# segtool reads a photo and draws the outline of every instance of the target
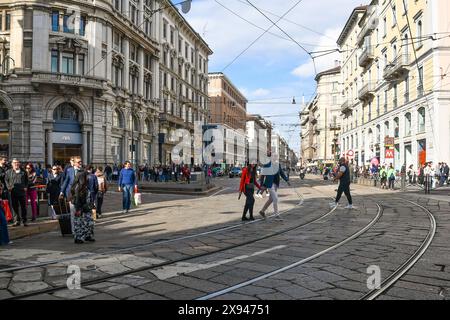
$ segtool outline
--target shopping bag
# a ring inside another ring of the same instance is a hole
[[[134,196],[134,202],[135,206],[138,206],[142,204],[142,197],[141,193],[135,193]]]
[[[95,222],[97,219],[96,208],[93,208],[92,211],[92,218]]]
[[[8,223],[13,220],[13,217],[10,209],[9,202],[8,200],[3,200],[2,202],[2,206],[5,213],[5,218]]]

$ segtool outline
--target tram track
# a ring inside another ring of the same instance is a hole
[[[429,231],[427,235],[417,250],[398,268],[389,276],[381,283],[380,287],[372,290],[360,298],[360,300],[375,300],[381,295],[385,293],[399,281],[419,260],[427,250],[430,246],[434,238],[436,231],[437,226],[436,221],[433,214],[430,210],[426,208],[421,205],[409,200],[401,198],[396,198],[410,203],[420,208],[426,212],[430,221],[430,227]]]
[[[237,248],[245,246],[293,231],[307,226],[320,221],[332,214],[336,209],[336,207],[318,217],[307,222],[260,237],[236,244],[224,247],[217,250],[207,252],[178,259],[167,261],[160,263],[125,271],[103,276],[88,280],[82,281],[81,285],[85,287],[91,285],[107,281],[113,279],[141,272],[160,268],[182,262],[212,255]],[[58,291],[67,289],[67,286],[60,285],[41,290],[30,292],[23,294],[19,294],[3,300],[23,299],[44,294],[54,293]],[[154,243],[146,245],[147,246],[179,241],[183,239],[198,237],[200,234],[188,236]],[[223,231],[226,229],[236,228],[246,224],[241,224],[207,232],[208,233]],[[22,270],[25,268],[37,268],[36,264],[21,268]],[[58,262],[46,263],[46,265],[55,264],[62,262],[60,259]],[[66,261],[81,259],[80,257],[74,258],[72,257]],[[293,208],[285,211],[286,212],[294,210],[298,205]],[[129,247],[121,250],[119,251],[130,250]],[[255,220],[250,223],[258,222]],[[260,221],[264,221],[264,219],[260,219]],[[103,253],[100,255],[104,255],[107,253]],[[117,250],[113,252],[117,253]],[[207,233],[202,233],[202,235]]]
[[[6,267],[6,268],[0,269],[0,273],[7,272],[14,272],[34,268],[43,267],[60,263],[83,259],[93,258],[99,256],[113,255],[130,251],[148,248],[154,246],[167,244],[200,237],[236,229],[249,225],[266,221],[268,220],[260,218],[253,221],[242,223],[237,223],[232,225],[219,228],[199,233],[169,239],[159,240],[152,242],[136,245],[126,247],[103,252],[89,253],[74,257],[73,256],[65,258],[43,262],[26,264],[26,265]],[[304,200],[303,196],[294,188],[292,188],[301,201],[289,209],[282,211],[280,215],[286,214],[295,209],[303,204]],[[111,220],[99,222],[100,225],[114,220],[118,218],[112,218]],[[317,221],[325,217],[327,214],[319,217]],[[272,219],[275,217],[270,215],[267,219]],[[125,217],[119,217],[120,219]]]

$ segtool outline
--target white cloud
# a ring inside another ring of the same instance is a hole
[[[254,97],[263,97],[268,96],[271,92],[271,91],[266,89],[260,88],[256,90],[255,89],[252,93],[251,91],[251,96]]]
[[[307,78],[315,75],[315,71],[318,73],[331,68],[335,67],[335,61],[340,59],[340,53],[336,52],[315,59],[315,64],[316,70],[315,70],[313,62],[311,58],[308,62],[302,64],[293,70],[292,73],[294,75],[303,78]],[[326,31],[325,36],[320,37],[319,44],[313,51],[322,51],[324,47],[333,43],[336,43],[338,37],[341,31],[341,28],[334,28]]]

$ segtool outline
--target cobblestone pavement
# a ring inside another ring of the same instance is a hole
[[[95,234],[97,241],[93,244],[75,245],[71,238],[62,238],[57,231],[18,240],[11,247],[0,249],[0,268],[64,259],[57,263],[8,272],[0,272],[0,299],[61,286],[62,290],[42,293],[27,299],[196,299],[255,278],[315,255],[314,259],[219,296],[214,299],[358,299],[368,292],[369,267],[379,267],[382,282],[406,261],[420,246],[429,232],[430,220],[425,211],[406,200],[416,201],[430,210],[436,218],[437,232],[431,245],[419,261],[392,287],[378,299],[447,299],[450,288],[448,240],[450,204],[443,194],[437,200],[417,193],[390,192],[369,187],[352,185],[355,209],[344,209],[345,196],[337,210],[330,210],[329,203],[337,186],[308,176],[304,181],[292,179],[296,189],[285,187],[280,190],[280,206],[284,220],[268,219],[243,224],[240,220],[244,200],[237,201],[236,185],[239,181],[227,179],[217,180],[224,188],[222,192],[209,197],[145,195],[144,206],[127,215],[112,215],[97,222]],[[77,265],[81,270],[82,290],[65,290],[68,265]],[[317,254],[339,243],[367,226],[368,230],[358,237],[329,251]],[[112,192],[108,197],[109,207],[120,207],[120,195]],[[267,198],[256,200],[255,217]],[[100,277],[108,278],[87,284],[84,282]],[[306,200],[299,206],[299,192]]]

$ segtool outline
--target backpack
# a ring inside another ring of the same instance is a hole
[[[384,171],[382,171],[381,176],[383,178],[387,178],[387,173],[384,169]]]

